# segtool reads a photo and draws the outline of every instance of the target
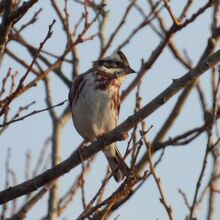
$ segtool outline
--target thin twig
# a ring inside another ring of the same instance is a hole
[[[21,121],[29,117],[42,112],[47,111],[51,109],[62,105],[66,102],[68,101],[66,100],[63,101],[57,104],[50,107],[38,110],[34,110],[34,111],[26,115],[21,117],[5,123],[4,124],[0,124],[0,127],[4,127],[9,125],[10,124],[20,121]]]
[[[90,157],[101,150],[105,146],[110,144],[116,141],[121,140],[125,133],[151,114],[156,110],[163,105],[176,94],[185,86],[185,87],[192,83],[192,81],[200,76],[209,69],[216,65],[220,60],[220,49],[213,54],[202,62],[197,66],[186,74],[177,80],[176,80],[169,86],[160,94],[150,102],[146,105],[139,111],[131,116],[122,123],[101,138],[94,142],[86,148],[83,148],[80,152],[84,160],[88,159]],[[59,177],[70,170],[77,166],[81,163],[81,159],[79,157],[78,151],[75,151],[69,158],[52,168],[46,171],[40,175],[30,180],[13,187],[4,190],[0,192],[0,204],[1,204],[33,191],[45,184]]]

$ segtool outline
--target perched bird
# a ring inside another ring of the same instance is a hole
[[[93,63],[93,67],[83,74],[76,77],[73,82],[69,95],[69,99],[72,115],[74,125],[79,134],[86,140],[91,142],[95,140],[100,136],[112,130],[117,126],[120,106],[120,97],[119,93],[120,87],[126,76],[131,73],[135,72],[129,65],[127,58],[120,50],[108,57],[102,58],[94,62]],[[129,170],[126,164],[123,160],[115,143],[112,144],[107,146],[106,145],[103,151],[108,161],[114,177],[117,182],[121,181],[127,175]]]

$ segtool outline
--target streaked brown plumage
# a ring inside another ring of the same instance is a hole
[[[120,103],[119,89],[127,74],[134,72],[130,67],[126,57],[120,50],[111,56],[95,61],[92,68],[85,73],[77,76],[73,82],[69,95],[69,100],[73,118],[73,122],[76,129],[81,136],[88,141],[93,141],[103,134],[108,132],[116,127],[118,122]],[[103,151],[108,161],[114,177],[117,182],[121,181],[128,173],[128,168],[121,156],[117,148],[115,143],[105,147]]]

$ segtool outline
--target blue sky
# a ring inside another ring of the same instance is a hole
[[[191,203],[193,198],[196,182],[198,178],[206,145],[206,135],[204,134],[185,147],[173,147],[166,150],[163,160],[156,170],[163,184],[167,198],[174,211],[175,219],[184,219],[188,211],[178,191],[179,187],[186,192]],[[19,184],[24,180],[25,154],[29,148],[32,155],[32,168],[36,162],[37,157],[46,138],[51,135],[51,121],[46,112],[17,123],[12,124],[0,138],[0,152],[1,156],[0,169],[3,176],[7,148],[10,147],[12,151],[10,165],[16,172]],[[146,75],[141,86],[142,104],[146,104],[172,83],[172,79],[180,77],[188,71],[173,58],[173,56],[167,47],[163,53]],[[159,200],[159,193],[154,181],[151,176],[141,190],[118,211],[113,214],[112,219],[120,214],[119,219],[168,219],[166,212]],[[195,66],[201,54],[206,46],[210,32],[211,10],[209,9],[192,24],[175,35],[174,40],[180,50],[186,49]],[[141,58],[147,60],[160,40],[149,27],[142,30],[123,50],[128,58],[132,68],[139,70],[141,63]],[[48,26],[56,16],[50,5],[49,1],[41,1],[19,22],[18,26],[32,15],[39,8],[43,6],[43,10],[39,17],[39,21],[23,33],[23,37],[37,47],[47,33]],[[197,92],[193,91],[186,103],[180,116],[167,136],[171,137],[203,123],[202,114]],[[101,178],[105,175],[107,163],[102,153],[99,153],[92,172],[86,178],[87,182],[86,186],[87,202],[91,198],[101,184]],[[30,103],[34,99],[37,103],[30,110],[45,108],[45,96],[43,83],[40,82],[36,88],[31,89],[11,105],[13,113],[20,106]],[[91,61],[96,60],[99,53],[99,47],[98,38],[77,46],[80,57],[80,71],[85,72],[91,65]],[[167,117],[177,99],[177,95],[146,119],[147,125],[153,125],[148,138],[152,139]],[[82,139],[77,133],[73,126],[71,120],[63,130],[62,141],[62,159],[66,159]],[[109,0],[108,7],[110,15],[105,36],[109,37],[122,16],[128,1],[124,0],[118,1]],[[44,48],[59,55],[64,50],[65,42],[61,24],[57,21],[53,29],[54,33],[50,39]],[[126,24],[114,41],[107,54],[111,53],[142,19],[134,8],[129,16]],[[67,99],[68,89],[59,82],[58,78],[51,73],[49,77],[52,81],[53,99],[54,104]],[[133,114],[136,90],[121,105],[120,122],[126,119],[129,115]],[[31,211],[27,219],[37,220],[46,213],[47,196],[44,196],[44,202],[39,202]],[[61,177],[61,195],[71,184],[80,170],[80,167]],[[0,73],[5,74],[10,67],[21,75],[25,72],[23,68],[5,56]],[[82,210],[82,205],[78,202],[73,202],[60,219],[65,216],[69,219],[75,219]],[[207,72],[200,80],[205,90],[207,99],[211,99],[210,78]],[[27,52],[12,42],[9,46],[28,62],[32,61]],[[171,5],[178,16],[186,1],[173,0]],[[74,24],[82,11],[77,5],[69,9],[73,11],[72,23]],[[199,211],[198,220],[206,219],[206,203],[204,203]],[[207,1],[197,0],[189,13],[193,13]],[[146,11],[150,10],[144,0],[140,0],[136,2]],[[118,186],[112,179],[107,194],[111,193]],[[168,27],[171,22],[168,14],[164,9],[163,14]],[[67,64],[62,71],[70,77],[71,69]],[[121,89],[123,90],[135,76],[129,76]],[[117,143],[121,151],[125,150],[126,142]],[[0,188],[4,188],[4,178],[0,178]],[[220,209],[216,209],[216,219],[220,218]],[[211,166],[210,157],[206,174],[208,174]],[[74,201],[80,200],[80,193],[79,193]],[[56,111],[61,112],[62,107]],[[88,33],[94,33],[93,29]],[[208,175],[205,176],[206,183]],[[27,81],[31,80],[31,75]]]

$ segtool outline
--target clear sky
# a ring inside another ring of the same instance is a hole
[[[188,211],[181,196],[178,192],[179,188],[186,192],[190,202],[193,198],[196,182],[200,172],[206,146],[206,135],[204,134],[185,147],[173,147],[166,150],[165,155],[157,170],[163,184],[167,198],[174,211],[176,219],[184,219]],[[0,139],[0,168],[3,177],[7,147],[11,147],[11,155],[10,166],[16,171],[18,183],[24,181],[25,155],[28,149],[32,156],[32,167],[34,167],[42,146],[46,138],[51,135],[51,122],[47,112],[46,112],[11,125]],[[151,176],[139,192],[117,212],[112,215],[111,220],[120,214],[119,219],[131,220],[135,219],[164,220],[168,219],[166,212],[159,200],[159,193],[154,181]],[[167,87],[171,84],[172,80],[181,76],[187,72],[173,57],[167,47],[164,52],[146,75],[141,86],[142,104],[146,104]],[[177,46],[181,50],[185,49],[195,65],[199,59],[201,54],[206,46],[210,32],[211,12],[210,8],[192,24],[174,36],[174,40]],[[128,58],[132,68],[140,70],[141,59],[147,60],[160,40],[149,27],[139,33],[123,50]],[[38,8],[43,7],[38,22],[23,32],[23,37],[37,47],[47,33],[48,26],[56,16],[49,2],[40,0],[18,24],[18,27],[35,12]],[[193,92],[185,105],[183,111],[167,137],[171,137],[203,123],[202,113],[197,92]],[[86,186],[87,202],[91,198],[101,184],[101,179],[105,175],[107,163],[102,153],[99,153],[92,172],[86,178],[87,182]],[[45,96],[43,82],[35,88],[31,89],[20,98],[15,101],[11,107],[14,112],[21,106],[35,100],[36,104],[29,110],[45,108]],[[91,61],[96,60],[99,53],[98,39],[93,40],[77,46],[80,56],[80,71],[85,72],[91,65]],[[147,125],[154,125],[149,134],[151,140],[167,117],[177,99],[177,95],[146,119]],[[62,159],[66,159],[82,139],[77,133],[70,120],[63,132],[62,141]],[[124,0],[119,1],[109,0],[107,7],[110,13],[106,32],[106,36],[109,37],[123,14],[128,1]],[[111,53],[142,19],[138,12],[134,8],[129,16],[126,24],[114,41],[107,54]],[[51,38],[44,48],[59,55],[64,49],[64,37],[60,23],[56,21]],[[60,83],[56,77],[51,74],[54,104],[67,99],[68,91],[66,87]],[[136,90],[125,101],[121,107],[120,122],[124,121],[129,115],[133,114]],[[28,215],[27,219],[37,220],[46,213],[47,196],[45,196],[44,201],[37,204]],[[61,177],[61,192],[65,192],[74,180],[80,169],[80,167]],[[74,202],[60,218],[74,219],[81,213],[82,205],[78,202]],[[1,67],[1,75],[5,74],[9,67],[23,75],[24,69],[6,56]],[[12,43],[8,46],[28,62],[32,61],[27,52],[16,44]],[[210,88],[210,78],[207,72],[201,79],[208,101],[211,97]],[[172,0],[172,7],[178,16],[186,1]],[[72,21],[73,25],[82,12],[81,8],[73,6],[72,11],[73,16]],[[206,219],[206,210],[207,204],[203,202],[197,219],[201,220]],[[205,0],[196,0],[190,12],[192,13],[205,3]],[[118,186],[112,178],[107,194],[111,193]],[[145,12],[149,11],[145,0],[137,0],[138,4],[142,7]],[[163,15],[167,24],[172,24],[168,14],[164,9]],[[66,65],[63,70],[66,75],[70,76],[71,66]],[[135,76],[129,76],[121,89],[123,90]],[[216,219],[220,219],[219,199],[218,197],[216,213]],[[118,145],[123,153],[125,149],[126,142],[120,142]],[[4,189],[4,177],[0,181],[0,188]],[[206,174],[210,170],[211,162],[210,157]],[[80,200],[80,192],[74,201]],[[56,111],[61,112],[62,107]],[[209,175],[204,177],[207,181]],[[20,198],[21,203],[25,198]]]

